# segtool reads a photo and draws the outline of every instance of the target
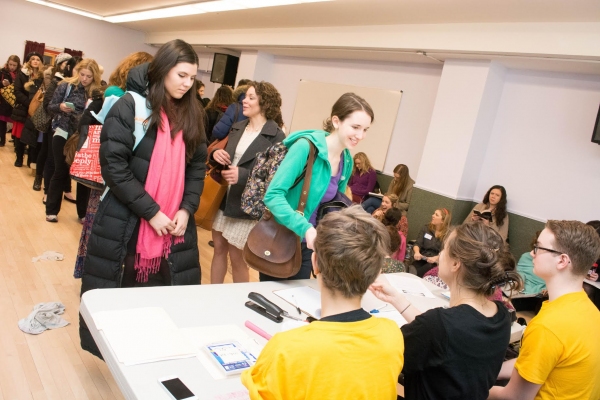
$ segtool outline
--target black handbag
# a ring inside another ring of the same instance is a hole
[[[317,224],[323,217],[329,213],[341,211],[342,209],[350,207],[352,205],[352,201],[344,194],[338,191],[332,200],[321,204],[317,211]]]

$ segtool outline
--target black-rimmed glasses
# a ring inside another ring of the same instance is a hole
[[[534,245],[533,250],[534,255],[536,255],[538,250],[544,250],[552,253],[559,254],[564,254],[565,253],[552,249],[546,248],[536,245]]]

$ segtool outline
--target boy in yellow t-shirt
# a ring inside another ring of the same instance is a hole
[[[600,346],[597,340],[597,333],[600,329],[600,313],[582,290],[583,280],[590,266],[600,255],[600,239],[592,227],[577,221],[558,221],[550,220],[539,237],[533,251],[534,273],[546,282],[549,298],[543,305],[539,313],[526,328],[519,357],[504,364],[499,379],[511,378],[506,387],[493,387],[488,399],[534,399],[539,400],[554,399],[567,400],[600,399],[600,382],[597,378],[597,371],[600,366]]]
[[[312,260],[313,266],[321,292],[321,319],[306,326],[277,334],[267,343],[254,366],[241,375],[242,383],[248,388],[251,399],[390,399],[396,399],[396,383],[403,366],[403,337],[395,322],[382,318],[375,318],[361,308],[361,297],[378,276],[389,246],[389,236],[383,225],[368,214],[359,206],[354,206],[342,211],[328,214],[318,225]]]

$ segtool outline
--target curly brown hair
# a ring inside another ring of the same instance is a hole
[[[281,111],[282,100],[280,94],[274,86],[268,82],[263,81],[259,82],[252,82],[248,83],[249,88],[253,86],[259,99],[259,105],[262,113],[266,119],[275,121],[279,127],[283,127],[283,121]]]
[[[144,63],[152,61],[154,57],[150,54],[146,52],[136,52],[131,54],[121,61],[121,62],[117,67],[112,73],[109,78],[108,85],[111,86],[115,86],[119,87],[124,90],[126,89],[127,76],[130,70],[135,67]]]

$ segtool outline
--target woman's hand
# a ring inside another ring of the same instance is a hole
[[[162,236],[167,234],[171,232],[176,227],[175,223],[166,216],[162,211],[158,211],[156,215],[148,221],[152,228],[154,229],[158,236]]]
[[[427,257],[423,257],[419,252],[415,252],[413,256],[414,259],[416,260],[420,260],[424,258],[425,258]]]
[[[307,230],[307,231],[305,235],[306,244],[309,249],[314,250],[314,242],[316,238],[317,233],[316,228],[312,227]]]
[[[10,85],[10,83],[7,79],[3,79],[2,82],[3,86],[5,87]]]
[[[65,103],[60,103],[60,105],[59,107],[62,112],[69,113],[73,112],[74,110],[68,107],[67,107]]]
[[[439,254],[438,256],[428,257],[426,259],[427,262],[431,264],[433,264],[437,263],[439,259]]]
[[[381,217],[383,216],[383,212],[380,210],[378,209],[371,215],[376,218]]]
[[[599,274],[597,272],[594,272],[590,273],[588,280],[589,279],[593,281],[598,281]]]
[[[238,167],[230,167],[227,169],[222,171],[221,174],[222,176],[228,184],[232,185],[237,183],[239,178],[239,174]]]
[[[231,164],[231,162],[229,154],[225,150],[219,149],[213,152],[213,159],[218,163],[222,165],[227,166]]]
[[[407,302],[404,296],[395,289],[390,285],[386,278],[380,275],[370,286],[369,289],[378,299],[391,304],[396,308],[400,308],[399,304],[403,301]]]
[[[184,209],[180,209],[175,215],[172,222],[175,224],[175,228],[170,231],[171,235],[176,236],[183,236],[186,230],[188,222],[190,216],[188,211]]]

